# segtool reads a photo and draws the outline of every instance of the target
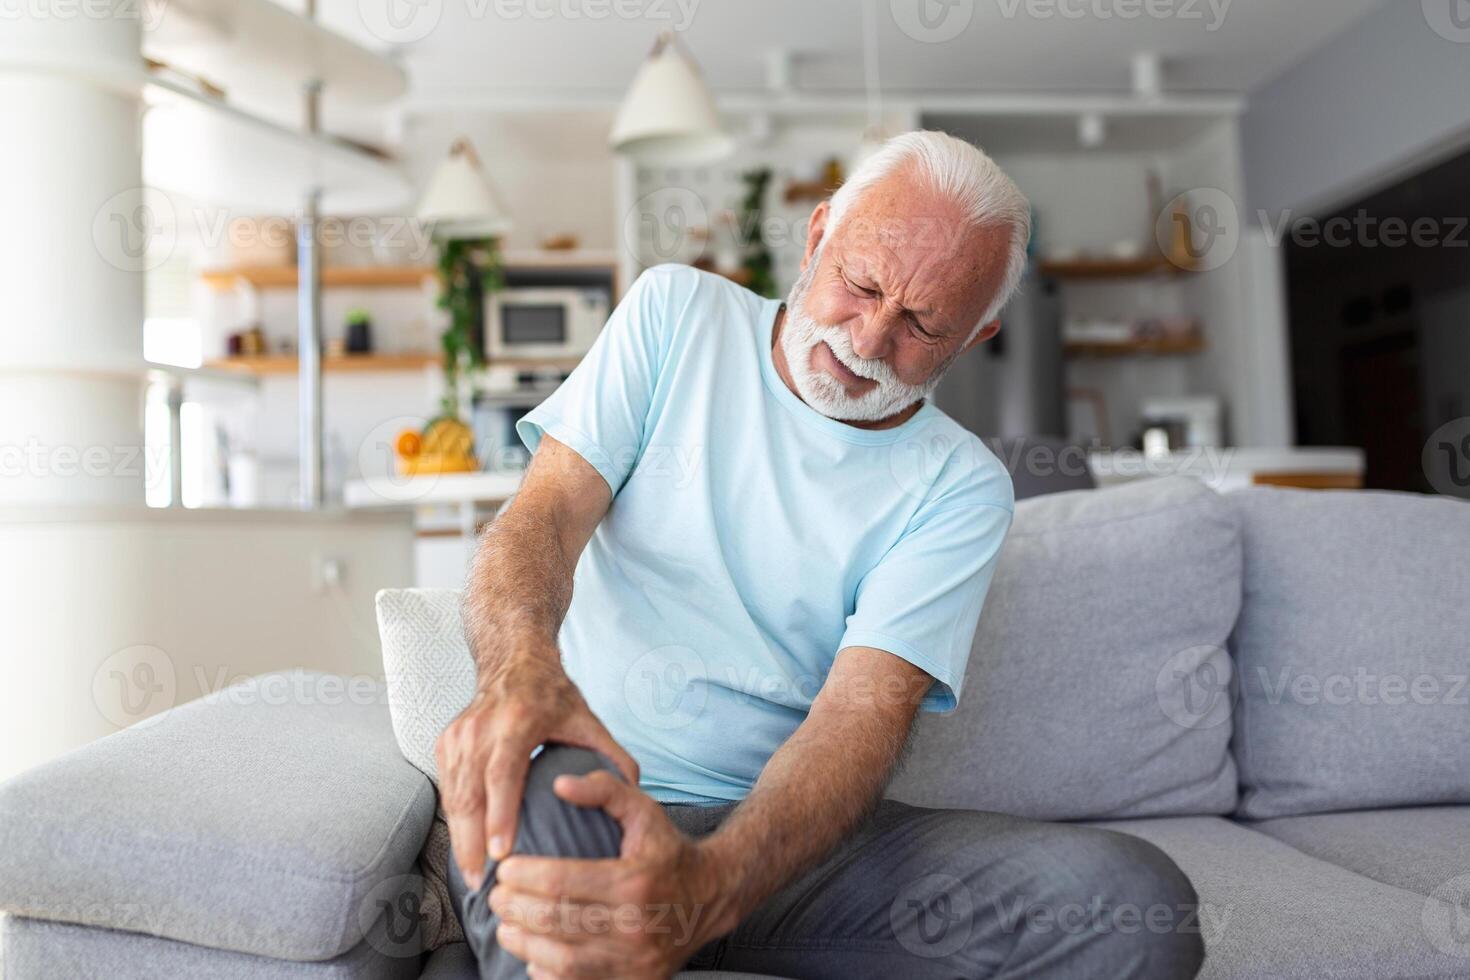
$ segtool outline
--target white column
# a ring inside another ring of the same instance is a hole
[[[142,187],[138,89],[141,78],[140,19],[148,3],[56,3],[40,0],[0,8],[0,260],[0,503],[143,503],[142,369],[143,270],[158,257],[142,249],[166,217],[151,209]]]

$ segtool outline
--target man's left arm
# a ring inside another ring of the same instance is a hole
[[[830,854],[875,807],[901,754],[915,716],[934,679],[919,668],[883,650],[852,646],[840,652],[806,719],[768,761],[749,795],[714,834],[695,843],[675,829],[654,800],[607,772],[558,779],[555,792],[570,803],[604,808],[625,829],[621,859],[586,861],[512,856],[502,863],[489,901],[504,923],[497,935],[503,946],[538,969],[534,976],[588,975],[671,976],[702,944],[726,934],[776,891]],[[624,910],[642,910],[642,920]],[[622,912],[627,927],[617,926]]]

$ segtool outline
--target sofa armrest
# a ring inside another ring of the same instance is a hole
[[[215,948],[295,960],[324,960],[341,954],[360,942],[387,902],[420,885],[410,873],[434,817],[434,788],[397,750],[381,684],[304,671],[263,675],[157,716],[0,784],[0,910],[33,918],[140,932]]]

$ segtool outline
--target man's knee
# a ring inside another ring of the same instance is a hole
[[[1193,977],[1204,958],[1198,911],[1198,899],[1192,884],[1177,864],[1155,845],[1131,835],[1087,828],[1071,828],[1053,856],[1062,863],[1066,884],[1058,886],[1063,893],[1056,895],[1059,923],[1064,918],[1059,907],[1064,904],[1078,927],[1093,931],[1103,941],[1148,964],[1150,977]],[[1074,906],[1085,906],[1085,912],[1078,911]]]
[[[621,843],[621,830],[603,810],[582,808],[566,802],[555,795],[553,785],[557,777],[564,775],[587,775],[600,770],[616,773],[616,769],[600,755],[588,749],[564,745],[547,745],[531,762],[526,781],[513,853],[546,856],[588,858],[617,857]]]

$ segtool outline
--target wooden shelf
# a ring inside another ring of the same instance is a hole
[[[428,266],[362,266],[325,267],[322,271],[323,287],[381,288],[418,287],[424,280],[437,275],[436,269]],[[215,291],[229,291],[242,282],[260,289],[295,289],[298,284],[298,269],[294,266],[245,266],[206,270],[201,273],[201,279]]]
[[[1065,342],[1064,349],[1066,356],[1076,358],[1097,358],[1139,356],[1177,356],[1197,354],[1206,350],[1207,345],[1201,336],[1179,336],[1175,337],[1159,337],[1119,343],[1109,342]]]
[[[1043,261],[1038,266],[1042,274],[1055,278],[1085,280],[1132,279],[1156,276],[1176,276],[1185,274],[1185,271],[1159,255],[1136,259],[1078,259]]]
[[[837,190],[836,186],[830,185],[823,181],[792,181],[785,187],[783,198],[788,205],[804,201],[821,201],[831,196]]]
[[[325,357],[323,361],[323,372],[330,373],[406,372],[438,366],[441,362],[439,356],[431,354],[398,353],[394,354],[366,354]],[[226,357],[206,361],[204,367],[215,370],[255,375],[282,375],[295,374],[299,368],[296,354],[263,355]]]

